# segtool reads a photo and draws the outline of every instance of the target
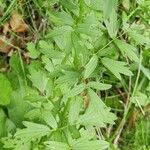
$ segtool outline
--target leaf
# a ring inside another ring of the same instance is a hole
[[[145,93],[138,92],[132,97],[131,98],[132,103],[133,103],[137,106],[141,105],[139,106],[145,106],[149,104],[150,102],[150,101],[147,96],[148,95],[143,94]]]
[[[97,55],[93,55],[92,57],[85,67],[84,78],[85,79],[89,77],[93,72],[98,64],[98,59]]]
[[[24,21],[21,15],[19,14],[17,13],[19,12],[13,11],[11,16],[10,23],[11,30],[17,33],[22,32],[26,32],[28,28],[28,26]]]
[[[24,66],[22,66],[21,58],[20,58],[18,54],[15,54],[11,56],[10,63],[11,68],[15,71],[15,73],[25,80],[24,73]]]
[[[62,25],[68,25],[72,26],[74,23],[74,21],[70,14],[65,12],[66,11],[60,11],[62,12],[50,13],[49,14],[50,18],[55,24]]]
[[[50,78],[49,78],[47,83],[46,86],[45,92],[46,96],[47,97],[48,97],[52,96],[53,92],[54,86],[53,80]]]
[[[41,124],[34,123],[25,121],[22,123],[24,124],[26,128],[24,129],[18,130],[15,135],[15,137],[19,138],[25,143],[31,142],[32,140],[39,139],[44,136],[45,136],[51,132],[50,128],[48,126]]]
[[[71,26],[65,25],[64,26],[56,27],[52,30],[50,32],[47,36],[49,38],[53,38],[53,39],[57,45],[61,50],[68,50],[68,48],[70,52],[71,44],[71,34],[74,30]]]
[[[104,22],[105,24],[109,34],[111,38],[112,38],[116,37],[118,29],[117,12],[116,14],[117,8],[118,0],[110,0],[112,1],[108,0],[103,0],[103,10]]]
[[[66,93],[65,97],[70,98],[68,97],[73,97],[79,94],[86,88],[85,84],[81,83],[81,84],[74,86],[74,88],[73,88],[69,91],[67,92],[69,93]]]
[[[109,18],[110,18],[110,17],[114,10],[115,11],[117,7],[117,4],[118,0],[110,0],[112,1],[108,0],[103,0],[103,12],[104,18],[105,20]]]
[[[78,68],[79,68],[84,65],[86,64],[89,59],[90,51],[86,48],[87,47],[81,44],[83,43],[80,43],[81,40],[79,36],[73,32],[71,35],[71,40],[73,45],[74,51],[74,65]]]
[[[10,137],[4,137],[2,140],[3,145],[4,143],[3,148],[5,148],[1,150],[3,150],[7,149],[20,150],[29,150],[30,148],[30,143],[23,143],[18,139]]]
[[[24,99],[23,99],[26,93],[22,93],[22,90],[18,89],[18,90],[13,91],[11,95],[11,101],[7,108],[8,108],[8,114],[10,119],[14,122],[17,127],[23,127],[22,122],[25,119],[24,116],[26,113],[27,112],[31,109],[31,107],[28,102],[24,101]]]
[[[78,120],[77,123],[78,124],[86,126],[92,126],[105,127],[105,125],[103,119],[103,117],[102,119],[100,114],[99,116],[99,114],[94,111],[96,110],[94,110],[90,108],[91,109],[88,108],[87,112],[84,113],[86,114],[81,115]]]
[[[48,81],[48,78],[44,71],[40,70],[38,70],[38,71],[33,68],[30,68],[29,73],[30,71],[30,73],[29,77],[33,84],[37,89],[43,93],[45,92]]]
[[[112,38],[116,37],[118,30],[119,25],[118,22],[117,18],[117,14],[114,10],[111,14],[110,18],[109,19],[104,21],[107,29],[110,37]]]
[[[74,13],[74,15],[79,16],[79,8],[78,3],[76,3],[72,0],[61,0],[61,2],[62,6],[66,8],[70,11]]]
[[[10,97],[12,93],[12,89],[11,85],[9,81],[4,75],[0,73],[0,105],[6,105],[10,103]]]
[[[123,74],[129,76],[133,75],[131,71],[126,67],[125,68],[126,63],[124,62],[112,60],[113,59],[108,58],[104,57],[106,58],[102,58],[102,62],[104,66],[108,69],[120,80],[121,80],[121,75],[119,74]]]
[[[52,43],[50,43],[44,40],[40,40],[38,44],[38,45],[41,49],[41,50],[43,53],[51,50],[54,48]]]
[[[78,123],[82,125],[89,126],[89,125],[92,126],[105,127],[106,125],[106,123],[114,124],[114,119],[115,121],[116,117],[112,112],[111,114],[110,110],[103,102],[98,96],[92,89],[89,89],[88,92],[90,100],[90,102],[86,112],[84,113],[86,114],[81,115],[79,119],[78,118]]]
[[[87,141],[89,140],[84,139],[81,139],[77,140],[77,141],[72,147],[73,150],[104,150],[108,148],[109,147],[109,143],[105,141],[99,140]]]
[[[61,52],[53,49],[53,47],[52,43],[49,43],[45,41],[41,40],[40,42],[39,40],[39,45],[41,53],[42,53],[48,57],[49,58],[61,58],[65,55]]]
[[[23,116],[26,118],[27,118],[31,120],[35,120],[43,118],[41,117],[41,113],[40,109],[33,109],[29,111]]]
[[[102,10],[103,6],[103,1],[101,0],[84,0],[86,4],[87,5],[93,9],[96,10]]]
[[[147,67],[146,69],[142,64],[141,66],[141,70],[148,79],[150,80],[150,71]]]
[[[134,62],[139,62],[139,58],[137,56],[135,52],[137,51],[136,48],[129,44],[118,39],[117,39],[114,41],[115,43],[121,51],[122,52],[126,54],[129,58],[131,60],[136,61]]]
[[[0,37],[0,52],[2,52],[2,53],[8,53],[12,49],[12,45],[11,44],[13,44],[13,41],[12,40],[9,40],[8,39],[4,37],[2,38]],[[10,43],[10,44],[7,44],[7,43]],[[5,41],[7,41],[5,42]],[[6,42],[8,42],[6,43]]]
[[[88,35],[89,40],[91,37],[91,39],[94,38],[92,39],[99,37],[102,33],[100,29],[100,25],[99,22],[98,22],[95,14],[91,14],[87,15],[84,21],[84,22],[78,24],[78,25],[75,31],[79,33],[80,35],[83,34]]]
[[[145,37],[141,34],[138,33],[134,31],[129,31],[128,34],[131,38],[137,42],[137,44],[142,44],[142,45],[146,44],[150,44],[150,39],[146,37]]]
[[[56,81],[57,84],[65,84],[66,83],[70,85],[75,85],[73,84],[77,83],[79,77],[79,73],[72,71],[67,71],[66,70],[65,75],[60,76]]]
[[[100,116],[102,116],[98,118],[102,118],[104,123],[108,123],[113,124],[115,119],[116,119],[116,116],[112,113],[111,113],[109,108],[105,105],[98,95],[91,89],[89,89],[88,92],[91,102],[91,110],[92,108],[95,112],[96,113]]]
[[[111,88],[112,86],[109,84],[99,83],[101,82],[98,82],[92,81],[88,83],[87,86],[98,90],[106,90]]]
[[[19,83],[19,87],[20,86],[19,88],[23,91],[21,92],[24,92],[24,88],[26,85],[26,80],[25,67],[22,59],[20,55],[18,54],[13,54],[10,59],[10,66],[11,68],[15,73],[16,78],[14,79],[17,79]],[[17,88],[18,88],[18,84],[15,83],[16,87]],[[12,78],[11,80],[13,80]]]
[[[46,58],[48,57],[44,55],[43,57],[42,55],[42,60],[45,65],[45,69],[50,72],[53,72],[54,70],[54,66],[52,62],[49,58]]]
[[[130,0],[123,0],[122,3],[123,7],[128,10],[130,9]]]
[[[71,136],[73,139],[77,139],[81,137],[80,133],[77,127],[75,126],[77,125],[71,125],[73,126],[69,126],[69,128],[68,128],[70,132]]]
[[[32,92],[31,94],[27,94],[24,98],[25,101],[28,101],[32,103],[33,102],[43,101],[46,100],[46,97],[39,95],[39,93],[36,93]]]
[[[70,150],[70,148],[68,144],[62,142],[52,141],[47,141],[43,143],[47,146],[46,147],[51,149],[52,150]]]
[[[60,49],[64,51],[65,49],[66,52],[70,51],[71,47],[71,32],[66,32],[61,35],[53,37],[54,40],[57,45]]]
[[[68,116],[68,120],[71,126],[72,125],[77,121],[77,120],[79,116],[81,105],[82,100],[83,102],[82,98],[78,97],[74,97],[76,98],[73,98],[71,102]]]
[[[28,54],[30,58],[35,59],[40,55],[40,52],[35,48],[35,44],[31,42],[29,43],[27,43],[27,50],[30,52]]]
[[[2,109],[1,107],[0,110],[0,138],[3,136],[5,136],[6,132],[5,124],[6,120],[6,116],[3,110]]]
[[[58,128],[57,127],[57,123],[56,120],[50,111],[46,110],[43,110],[42,113],[44,121],[50,126],[54,129]]]
[[[51,37],[59,36],[65,34],[69,32],[72,32],[73,30],[73,28],[71,26],[65,25],[60,27],[56,27],[46,36],[50,38]]]
[[[6,36],[9,31],[9,23],[7,22],[3,24],[3,34]]]

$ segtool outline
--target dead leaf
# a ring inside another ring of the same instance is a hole
[[[11,50],[12,46],[11,44],[6,44],[5,40],[7,39],[4,38],[0,38],[0,52],[5,53],[7,53]],[[9,42],[12,43],[12,41]]]
[[[15,10],[12,14],[10,21],[10,24],[11,30],[17,33],[24,32],[26,32],[28,28],[28,26],[24,21],[21,15],[19,14],[18,14]]]
[[[7,21],[3,26],[3,34],[6,35],[7,35],[7,34],[9,31],[9,23]]]
[[[131,9],[130,8],[130,0],[123,0],[122,3],[123,7],[127,10]]]
[[[22,4],[23,4],[24,0],[19,0],[19,3]]]

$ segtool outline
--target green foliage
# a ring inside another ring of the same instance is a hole
[[[10,102],[10,97],[12,92],[12,88],[10,83],[8,79],[2,74],[0,74],[0,90],[1,88],[0,95],[0,105],[8,105]]]
[[[92,56],[92,57],[88,63],[85,67],[85,71],[84,76],[85,79],[88,78],[95,69],[97,65],[98,61],[98,57],[96,55]]]
[[[120,81],[121,79],[121,75],[119,74],[122,74],[130,76],[132,75],[132,73],[126,66],[125,68],[126,63],[124,62],[114,60],[107,58],[103,57],[105,58],[102,58],[102,62],[106,68],[108,68]]]
[[[17,150],[97,150],[130,148],[126,140],[122,142],[122,138],[126,136],[126,131],[130,125],[130,114],[139,110],[145,115],[147,107],[150,102],[150,51],[149,13],[150,12],[149,1],[145,0],[141,1],[117,0],[47,0],[43,1],[39,0],[31,2],[24,0],[24,5],[18,4],[19,8],[26,7],[20,12],[28,10],[29,12],[23,12],[30,17],[26,20],[30,25],[29,35],[35,29],[36,42],[28,42],[26,48],[23,52],[19,49],[10,56],[9,67],[5,74],[0,73],[0,148]],[[130,141],[137,149],[141,144],[144,149],[149,148],[149,124],[147,121],[149,114],[138,124],[134,126],[133,135],[135,139]],[[18,1],[13,1],[8,8],[1,20],[5,20],[13,7]],[[37,18],[42,19],[38,22],[33,19]],[[5,8],[7,4],[4,3],[1,7]],[[40,21],[40,27],[36,27]],[[25,58],[24,52],[28,55]],[[34,9],[31,14],[30,10]]]

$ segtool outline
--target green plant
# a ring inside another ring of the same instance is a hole
[[[14,52],[9,61],[10,68],[7,72],[5,77],[1,72],[0,77],[0,106],[1,104],[0,113],[1,117],[0,126],[3,130],[0,134],[1,138],[1,144],[4,149],[25,150],[41,150],[45,149],[56,150],[91,150],[116,149],[119,139],[122,135],[122,130],[128,122],[129,115],[135,109],[139,109],[145,115],[144,107],[150,103],[150,82],[150,74],[149,70],[150,66],[150,44],[148,24],[149,24],[149,1],[137,2],[131,2],[127,0],[120,1],[114,0],[67,0],[39,1],[33,1],[32,7],[39,11],[39,16],[47,19],[47,25],[46,32],[40,33],[40,37],[37,42],[28,42],[26,48],[29,60],[23,60],[21,55],[22,51],[16,46],[17,52]],[[140,135],[137,131],[142,125],[136,126],[136,132],[134,132],[136,139],[134,142],[137,147]],[[146,131],[148,129],[144,126]]]

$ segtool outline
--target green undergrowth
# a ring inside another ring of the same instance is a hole
[[[2,14],[0,18],[1,27],[10,18],[11,12],[15,10],[21,14],[29,27],[27,36],[31,37],[24,49],[14,45],[14,50],[11,55],[2,54],[0,57],[0,136],[0,150],[10,149],[11,150],[116,150],[126,150],[130,149],[137,150],[150,150],[150,65],[150,1],[148,0],[79,0],[31,0],[14,0],[10,1],[0,0],[0,10]],[[22,35],[15,35],[15,33],[10,33],[11,39]]]

